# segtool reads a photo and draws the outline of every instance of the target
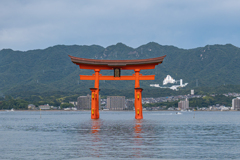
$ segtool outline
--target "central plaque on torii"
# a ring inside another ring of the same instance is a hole
[[[137,119],[141,119],[143,118],[142,111],[142,88],[140,88],[140,80],[153,80],[155,79],[155,75],[144,75],[140,74],[141,69],[142,70],[151,69],[155,69],[155,66],[162,63],[165,56],[154,58],[147,59],[127,60],[104,60],[90,59],[74,57],[69,55],[71,59],[71,61],[77,65],[79,65],[80,69],[88,69],[93,70],[96,72],[92,75],[80,75],[80,80],[95,80],[95,83],[94,88],[90,88],[91,92],[92,92],[91,97],[92,102],[91,107],[91,118],[94,119],[98,119],[99,117],[99,80],[134,80],[135,82],[135,118]],[[114,72],[113,76],[106,75],[106,76],[100,74],[101,69],[102,70],[113,70]],[[134,70],[136,74],[130,75],[121,75],[121,70]]]

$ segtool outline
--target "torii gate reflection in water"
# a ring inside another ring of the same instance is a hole
[[[102,60],[90,59],[74,57],[69,55],[71,59],[71,61],[77,65],[79,65],[80,69],[90,69],[95,71],[95,74],[91,75],[92,76],[84,75],[80,75],[80,80],[95,80],[95,84],[94,88],[90,88],[91,92],[92,92],[91,97],[91,119],[99,119],[99,80],[135,80],[135,118],[138,119],[143,119],[142,110],[142,88],[140,88],[140,84],[139,81],[142,80],[153,80],[155,79],[155,75],[144,75],[140,74],[141,69],[142,70],[151,69],[155,69],[155,66],[162,63],[165,56],[154,58],[147,59],[129,60]],[[101,69],[102,70],[114,70],[114,76],[104,76],[100,74]],[[134,70],[136,74],[130,75],[121,76],[121,70]]]

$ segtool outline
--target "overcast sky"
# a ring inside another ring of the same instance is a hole
[[[240,0],[45,0],[36,1],[30,0],[0,0],[0,49],[7,48],[24,51],[32,49],[42,49],[59,44],[70,45],[89,45],[96,44],[105,47],[121,42],[131,47],[135,48],[149,42],[156,42],[162,45],[173,45],[177,47],[187,49],[201,47],[210,44],[223,44],[230,43],[240,48]]]

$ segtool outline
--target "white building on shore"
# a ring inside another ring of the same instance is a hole
[[[50,110],[50,108],[49,104],[44,104],[46,105],[39,105],[39,109],[44,110]]]
[[[179,102],[178,101],[178,106],[179,110],[188,110],[189,108],[189,102],[187,98],[186,99]]]
[[[107,96],[107,109],[112,110],[124,110],[125,108],[125,96]]]
[[[235,110],[240,110],[240,97],[239,97],[232,99],[232,109]]]

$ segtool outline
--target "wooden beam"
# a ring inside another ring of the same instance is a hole
[[[104,76],[100,75],[99,78],[99,80],[133,80],[137,79],[135,77],[135,75],[123,76],[119,77],[109,76]],[[153,80],[155,79],[155,75],[140,75],[139,78],[139,80]],[[95,75],[90,76],[88,75],[80,75],[80,80],[95,80]]]
[[[120,68],[122,70],[130,70],[139,69],[143,70],[150,69],[155,69],[155,66],[159,64],[159,63],[148,64],[136,65],[120,66],[115,66],[99,65],[94,65],[84,64],[80,64],[76,63],[78,66],[79,64],[80,69],[88,69],[95,70],[93,69],[108,70],[113,70],[115,68]]]

